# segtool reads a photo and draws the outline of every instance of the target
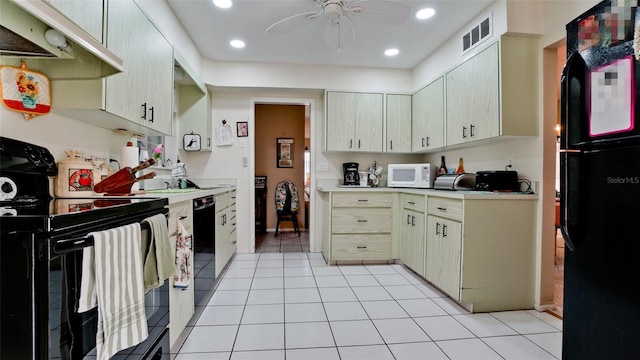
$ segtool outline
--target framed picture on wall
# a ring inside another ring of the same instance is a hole
[[[293,152],[294,138],[277,138],[277,168],[293,168]]]
[[[237,122],[237,137],[248,137],[248,122]]]

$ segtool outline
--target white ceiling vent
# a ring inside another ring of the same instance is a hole
[[[463,54],[473,48],[480,43],[485,39],[491,36],[492,32],[492,26],[491,15],[490,15],[473,27],[467,32],[462,36]]]

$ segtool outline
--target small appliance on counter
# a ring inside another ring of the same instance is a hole
[[[516,171],[494,170],[490,171],[480,171],[476,172],[475,189],[481,191],[520,191],[520,185],[518,181],[518,175]]]
[[[471,173],[462,173],[460,174],[444,174],[440,175],[434,180],[434,184],[433,188],[437,190],[453,190],[462,191],[475,190],[476,186],[476,176]]]
[[[388,180],[387,185],[390,187],[425,188],[431,188],[433,184],[436,173],[436,169],[428,163],[418,163],[414,164],[388,164]]]
[[[355,162],[348,162],[343,164],[343,185],[354,186],[359,186],[360,184],[359,168],[359,164]]]

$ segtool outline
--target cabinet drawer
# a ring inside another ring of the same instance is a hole
[[[331,260],[387,260],[391,259],[392,242],[390,234],[379,234],[375,235],[332,235]]]
[[[404,209],[415,210],[415,211],[424,212],[425,210],[426,197],[424,195],[402,194],[401,197],[401,204]]]
[[[379,209],[339,208],[332,211],[332,233],[390,233],[392,226],[392,214],[390,209]]]
[[[229,205],[229,192],[224,192],[226,193],[219,194],[215,196],[216,204],[215,203],[216,209],[216,211],[221,210],[228,207]]]
[[[459,199],[453,199],[437,197],[433,197],[429,196],[428,201],[428,214],[442,217],[460,221],[462,220],[463,208],[463,201]]]
[[[381,194],[365,192],[361,192],[359,193],[339,193],[333,194],[332,201],[332,206],[335,207],[392,207],[392,194]]]

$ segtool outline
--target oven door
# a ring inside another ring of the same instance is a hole
[[[79,298],[81,277],[83,249],[92,243],[84,243],[83,237],[66,237],[59,239],[50,239],[50,259],[48,263],[48,289],[41,289],[47,292],[46,296],[48,300],[47,316],[36,316],[37,328],[41,331],[39,338],[48,337],[49,359],[75,359],[96,358],[96,340],[98,317],[97,308],[83,313],[77,313],[77,302]],[[169,320],[169,313],[168,280],[163,286],[151,290],[145,294],[145,310],[149,333],[149,337],[140,344],[120,351],[117,355],[126,356],[134,354],[136,358],[143,359],[156,353],[169,355],[169,346],[164,344],[164,338],[167,334],[166,330]],[[142,238],[149,237],[148,228],[142,227]],[[73,246],[66,245],[56,246],[62,244],[67,244],[72,239]],[[38,343],[44,344],[43,340]],[[46,329],[46,333],[41,332]]]

